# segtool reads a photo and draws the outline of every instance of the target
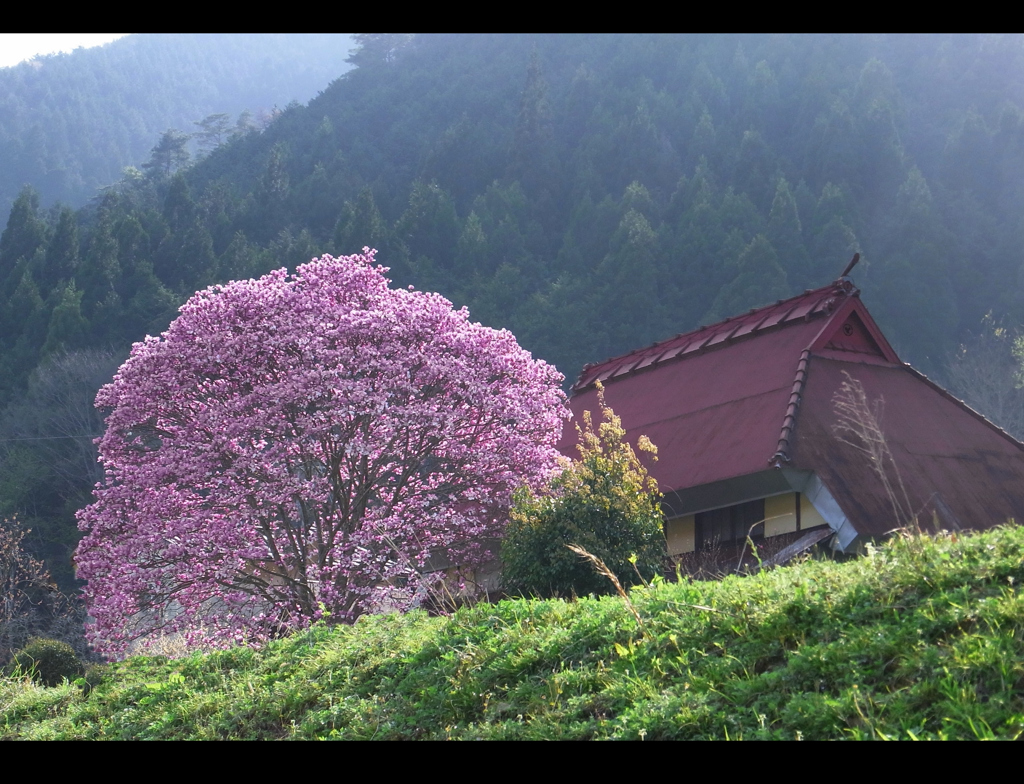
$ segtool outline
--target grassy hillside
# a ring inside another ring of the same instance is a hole
[[[507,602],[464,609],[447,618],[415,614],[364,618],[353,627],[317,628],[257,651],[243,648],[180,659],[136,658],[91,674],[91,693],[83,683],[45,689],[16,678],[0,681],[0,738],[159,738],[526,739],[530,738],[725,739],[1012,738],[1024,731],[1024,604],[1017,589],[1024,576],[1024,529],[1004,528],[973,536],[896,540],[865,557],[844,563],[812,561],[752,577],[704,583],[659,584],[632,594],[642,628],[620,598]]]

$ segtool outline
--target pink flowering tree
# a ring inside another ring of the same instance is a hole
[[[393,289],[368,248],[361,256],[315,259],[289,276],[285,270],[196,293],[162,336],[136,344],[129,359],[97,397],[97,406],[111,409],[99,448],[106,479],[95,489],[95,502],[78,514],[85,536],[77,552],[78,575],[85,580],[93,644],[114,655],[142,636],[179,631],[210,644],[255,642],[329,614],[334,622],[383,608],[408,608],[423,597],[432,562],[472,567],[491,557],[488,548],[500,538],[513,489],[545,480],[557,461],[554,446],[566,415],[561,374],[519,347],[513,335],[476,324],[439,295]]]

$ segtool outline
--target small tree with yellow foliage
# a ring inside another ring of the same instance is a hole
[[[659,490],[628,442],[619,417],[605,403],[602,387],[597,386],[601,420],[596,429],[589,411],[584,414],[582,427],[577,423],[579,460],[570,461],[539,495],[523,487],[515,496],[502,552],[504,584],[509,592],[545,597],[610,593],[614,586],[566,546],[574,544],[601,558],[623,583],[633,584],[653,577],[660,569],[666,552]],[[638,448],[656,458],[657,449],[644,435],[638,441]]]

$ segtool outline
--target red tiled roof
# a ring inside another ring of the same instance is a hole
[[[586,366],[572,388],[573,392],[579,392],[599,381],[604,381],[684,356],[762,334],[769,330],[831,314],[840,302],[860,293],[848,280],[839,280],[832,284],[768,306],[753,309],[745,314],[727,319],[717,324],[701,328],[603,362]]]
[[[865,459],[837,441],[832,430],[835,418],[832,401],[843,369],[862,379],[870,396],[885,398],[894,416],[887,421],[894,445],[914,477],[907,482],[917,496],[933,485],[942,495],[941,502],[966,521],[983,509],[994,515],[993,525],[1012,512],[1024,519],[1024,447],[901,362],[874,322],[850,280],[842,278],[833,284],[584,368],[573,389],[570,405],[575,415],[597,408],[595,382],[602,381],[607,402],[620,417],[632,443],[645,434],[658,448],[658,462],[644,461],[665,494],[745,476],[782,466],[817,472],[860,532],[878,534],[893,527],[886,497]],[[1003,500],[972,508],[949,494],[952,489],[966,500],[997,495]],[[571,421],[559,446],[565,454],[574,455],[575,431]]]
[[[857,300],[859,291],[844,279],[830,285],[676,337],[584,369],[575,386],[570,405],[576,414],[597,408],[595,382],[603,382],[607,402],[621,418],[632,441],[644,433],[659,447],[659,461],[650,469],[664,489],[690,486],[764,470],[773,456],[784,449],[788,431],[792,429],[802,378],[799,366],[802,355],[821,337],[823,327]],[[576,435],[570,428],[563,438],[563,450],[569,455]]]
[[[659,460],[648,468],[664,490],[701,484],[764,470],[777,450],[801,352],[812,342],[822,327],[820,321],[797,321],[779,329],[755,332],[757,340],[743,339],[701,352],[685,350],[686,341],[667,341],[667,352],[653,352],[603,363],[590,378],[603,381],[606,401],[620,417],[632,443],[643,433],[659,448]],[[575,415],[597,410],[596,389],[592,383],[575,392],[569,403]],[[563,438],[563,451],[570,455],[576,440],[571,421]],[[638,362],[653,355],[658,358],[646,368],[631,370]],[[721,333],[707,329],[708,337]]]

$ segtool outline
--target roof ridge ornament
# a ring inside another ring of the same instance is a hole
[[[860,253],[856,251],[851,260],[846,267],[837,280],[837,283],[846,279],[847,279],[850,273],[860,260]]]

